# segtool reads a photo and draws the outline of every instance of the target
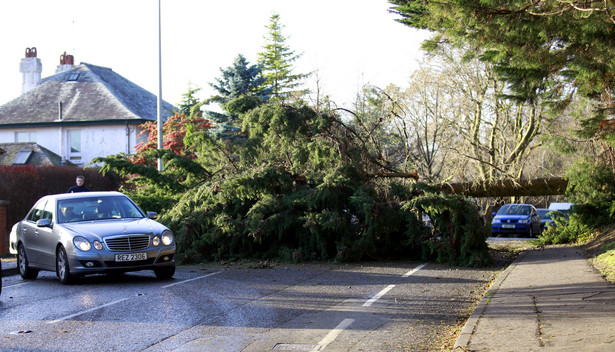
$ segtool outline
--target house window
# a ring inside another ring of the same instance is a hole
[[[36,143],[36,132],[16,132],[15,139],[16,143],[26,143],[30,142],[32,143]]]
[[[69,158],[72,160],[80,159],[81,157],[81,131],[77,130],[73,130],[68,132],[69,152]]]
[[[13,165],[23,165],[27,164],[28,161],[33,152],[32,150],[22,150],[20,151],[19,151],[13,162]]]

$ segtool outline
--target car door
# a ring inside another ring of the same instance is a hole
[[[58,242],[57,237],[53,229],[55,221],[55,203],[52,198],[45,204],[41,219],[45,219],[49,220],[50,226],[42,226],[38,227],[38,235],[36,239],[38,245],[40,265],[50,270],[54,270],[55,266],[56,255],[55,251],[57,242]]]
[[[38,239],[39,232],[39,228],[36,223],[42,217],[47,200],[48,199],[40,199],[35,205],[28,214],[26,218],[22,223],[22,240],[28,261],[33,266],[38,266],[41,262],[41,244]]]
[[[532,208],[531,220],[532,232],[535,234],[540,234],[541,232],[541,220],[540,216],[538,212],[535,208]]]

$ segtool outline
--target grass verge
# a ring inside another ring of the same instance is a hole
[[[615,224],[604,229],[584,244],[583,247],[590,263],[604,276],[606,280],[612,284],[615,284]]]

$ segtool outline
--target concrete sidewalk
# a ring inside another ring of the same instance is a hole
[[[554,246],[539,250],[532,250],[522,253],[498,278],[483,298],[463,328],[456,342],[455,351],[615,351],[615,285],[610,284],[590,265],[581,249],[573,246]]]

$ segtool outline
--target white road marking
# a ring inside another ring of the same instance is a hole
[[[426,263],[425,263],[418,266],[412,270],[404,274],[402,277],[408,277],[412,275],[423,268],[428,264]]]
[[[379,299],[383,296],[389,291],[396,286],[394,285],[390,285],[388,286],[373,297],[367,301],[361,306],[365,307],[369,307],[370,306]]]
[[[97,310],[129,300],[129,298],[126,298],[118,300],[109,303],[82,311],[62,318],[47,322],[47,324],[53,324],[62,321],[70,319],[77,316]]]
[[[356,320],[353,319],[345,319],[326,335],[311,352],[316,352],[321,351],[325,348],[332,342],[349,326]]]
[[[367,301],[361,306],[365,307],[369,307],[370,306],[383,296],[389,291],[395,287],[395,285],[390,285],[388,286],[373,297]],[[408,277],[415,273],[427,265],[427,263],[425,263],[418,266],[412,270],[404,274],[402,277]]]
[[[95,307],[73,314],[54,320],[47,322],[47,324],[53,324],[62,321],[70,319],[80,315],[101,309],[129,300],[131,298],[124,298],[99,306]],[[161,288],[166,288],[170,287],[184,283],[200,279],[221,273],[223,271],[217,271],[219,272],[212,273],[202,276],[194,278],[163,286]]]
[[[31,282],[22,282],[24,283],[19,283],[11,285],[5,286],[2,288],[6,289],[14,287],[17,287],[25,285]]]
[[[219,272],[212,273],[198,277],[181,281],[163,286],[161,287],[163,288],[167,288],[185,283],[192,281],[193,281],[208,277],[221,273],[223,271],[217,271]]]

